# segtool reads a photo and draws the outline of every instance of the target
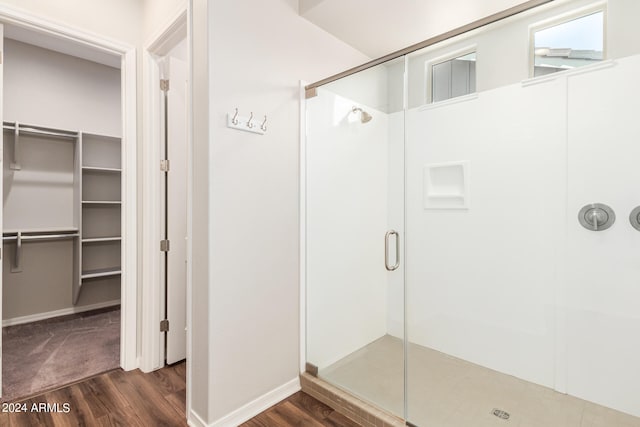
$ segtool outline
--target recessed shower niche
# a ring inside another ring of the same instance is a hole
[[[469,161],[452,162],[435,164],[428,164],[424,166],[424,209],[468,209],[470,200],[469,195]]]

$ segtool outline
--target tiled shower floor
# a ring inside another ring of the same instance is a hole
[[[419,427],[640,427],[640,418],[635,417],[536,385],[447,355],[421,346],[410,344],[408,391],[409,395],[408,420]],[[394,337],[385,336],[319,372],[320,377],[399,416],[403,416],[403,356],[402,341]],[[509,420],[501,419],[492,414],[495,408],[509,413]]]

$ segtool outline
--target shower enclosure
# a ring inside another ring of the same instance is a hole
[[[640,31],[637,26],[640,2],[626,0],[592,1],[553,1],[413,51],[339,79],[308,87],[305,108],[304,175],[304,280],[306,300],[306,363],[313,375],[416,426],[502,426],[506,421],[521,426],[640,426],[640,166]]]

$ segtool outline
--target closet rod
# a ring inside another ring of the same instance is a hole
[[[49,235],[45,234],[41,235],[33,235],[21,236],[21,241],[38,240],[58,240],[79,237],[78,232],[73,234],[61,234]],[[10,241],[17,240],[19,236],[3,236],[2,241]]]
[[[21,133],[34,134],[55,137],[73,139],[77,138],[79,134],[72,132],[66,133],[48,129],[49,128],[42,128],[25,125],[19,125],[17,130]],[[14,124],[8,124],[3,124],[3,129],[15,131],[16,127]]]
[[[16,243],[13,263],[11,271],[14,272],[21,272],[22,246],[23,242],[34,241],[38,240],[41,241],[46,241],[67,239],[79,237],[79,233],[67,234],[50,234],[32,235],[22,236],[22,232],[18,232],[16,236],[3,236],[3,241],[15,241]]]

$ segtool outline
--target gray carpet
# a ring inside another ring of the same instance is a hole
[[[120,309],[116,308],[83,313],[3,328],[2,337],[2,381],[3,385],[2,401],[11,401],[80,380],[118,367],[120,358]]]

